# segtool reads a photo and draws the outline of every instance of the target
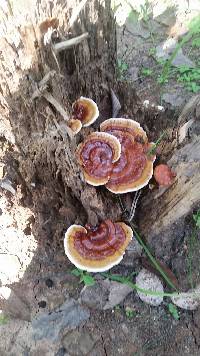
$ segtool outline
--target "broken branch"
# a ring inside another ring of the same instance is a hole
[[[83,34],[74,38],[64,41],[57,43],[53,45],[53,48],[56,53],[58,53],[62,51],[72,47],[80,43],[85,39],[87,38],[89,34],[87,33],[83,33]]]

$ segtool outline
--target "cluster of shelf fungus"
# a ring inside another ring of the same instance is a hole
[[[153,143],[149,143],[146,133],[141,127],[139,123],[131,119],[119,118],[111,118],[103,122],[100,126],[100,131],[89,134],[83,142],[78,145],[76,153],[78,162],[81,168],[86,182],[91,185],[96,186],[104,185],[110,191],[115,194],[119,194],[137,191],[146,186],[153,175],[153,164],[155,160],[155,154],[151,154]],[[118,264],[122,259],[126,249],[133,236],[132,229],[123,222],[114,222],[107,220],[94,227],[87,225],[85,227],[78,225],[73,225],[69,227],[65,235],[64,244],[65,252],[70,261],[78,268],[90,272],[100,272],[105,271]],[[99,111],[95,102],[87,98],[82,97],[73,104],[73,120],[79,120],[81,127],[90,125],[99,117]]]

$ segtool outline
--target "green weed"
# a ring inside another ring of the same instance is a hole
[[[84,285],[89,286],[91,286],[95,284],[95,280],[93,276],[91,276],[91,274],[85,271],[81,270],[77,268],[74,269],[70,272],[75,276],[80,278],[79,283],[84,283]]]
[[[153,47],[149,49],[148,55],[150,56],[154,56],[156,53],[156,49],[157,48]]]
[[[199,48],[200,46],[200,38],[197,38],[193,39],[192,43],[192,47],[197,48]]]
[[[3,325],[7,324],[9,320],[8,316],[5,315],[1,313],[0,316],[0,326]]]
[[[197,236],[197,232],[199,228],[200,230],[200,210],[199,210],[194,214],[193,215],[193,219],[195,223],[195,226],[190,237],[188,241],[188,245],[187,264],[187,271],[188,279],[191,289],[195,288],[194,287],[193,272],[197,267],[196,266],[196,260],[194,256],[195,254],[196,249],[199,249],[199,241]]]
[[[193,215],[193,220],[195,221],[196,227],[200,228],[200,210],[199,210],[194,214]]]
[[[114,308],[115,311],[120,311],[121,309],[120,305],[116,305]]]
[[[146,23],[148,23],[152,14],[152,6],[148,0],[145,0],[145,2],[143,6],[141,3],[140,8],[140,16],[142,20]]]
[[[192,20],[189,25],[189,31],[182,39],[177,45],[168,60],[164,63],[162,71],[159,77],[158,78],[158,83],[163,84],[165,84],[168,80],[172,67],[172,63],[176,56],[179,50],[184,47],[185,44],[189,42],[192,38],[198,34],[200,34],[200,16],[198,16]],[[198,84],[191,80],[188,80],[192,83],[188,86],[188,89],[194,92],[198,92],[200,88],[199,88]],[[198,74],[193,73],[194,76]]]
[[[125,78],[126,73],[128,69],[128,64],[122,60],[120,59],[118,59],[117,62],[117,76],[119,80],[124,80]]]
[[[186,66],[181,66],[177,69],[178,75],[178,77],[177,78],[179,82],[183,82],[185,86],[186,86],[188,90],[193,92],[196,93],[200,90],[200,67],[198,68],[193,68]]]
[[[153,45],[155,45],[155,41],[153,33],[151,24],[152,12],[152,4],[147,0],[145,0],[145,2],[143,6],[141,3],[140,8],[140,18],[143,20],[147,27],[149,31],[150,35]]]
[[[148,152],[148,155],[152,155],[156,153],[156,150],[159,145],[163,139],[166,135],[166,132],[163,132],[156,142],[155,141],[155,145],[154,143],[152,147]]]
[[[170,293],[164,292],[158,292],[151,290],[142,288],[135,284],[131,281],[132,277],[130,277],[130,275],[127,277],[122,276],[117,274],[112,274],[108,272],[102,272],[101,275],[108,279],[122,283],[127,285],[131,288],[147,295],[153,296],[166,297],[178,296],[180,294],[177,292]]]
[[[126,307],[125,310],[126,317],[129,319],[131,319],[136,316],[136,312],[131,308],[130,307]]]
[[[168,310],[171,315],[172,315],[175,320],[179,320],[180,318],[179,313],[177,308],[174,304],[170,303],[168,305]]]
[[[140,236],[131,222],[130,224],[132,229],[134,233],[136,238],[140,244],[143,248],[145,253],[153,265],[157,270],[163,278],[168,286],[172,288],[172,289],[177,291],[177,289],[173,282],[171,281],[162,268],[151,253],[149,249],[146,244],[145,244]]]
[[[144,68],[146,67],[142,68],[141,73],[143,75],[147,77],[147,76],[151,76],[153,72],[153,70],[148,68]]]
[[[198,243],[197,237],[196,230],[194,230],[191,235],[188,242],[188,247],[187,264],[187,270],[188,280],[192,289],[194,288],[193,273],[193,269],[194,271],[196,261],[194,261],[194,256],[195,250],[197,246],[197,241]]]

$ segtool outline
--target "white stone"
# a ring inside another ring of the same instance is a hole
[[[157,276],[145,269],[142,269],[139,273],[136,278],[136,285],[141,288],[150,291],[163,293],[164,292],[162,283],[161,282]],[[146,303],[151,305],[156,306],[160,305],[163,301],[163,296],[152,296],[139,291],[137,291],[137,293],[140,299]]]
[[[183,309],[189,310],[193,310],[197,309],[200,304],[200,285],[199,285],[194,289],[184,293],[180,293],[179,296],[172,297],[171,299],[174,304]]]

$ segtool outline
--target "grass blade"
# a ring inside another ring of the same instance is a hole
[[[166,134],[166,132],[163,132],[156,142],[155,142],[151,148],[147,153],[148,155],[152,155],[155,154],[155,151],[157,147],[160,143]]]
[[[132,229],[135,234],[136,238],[140,244],[143,248],[146,254],[154,266],[163,278],[167,284],[169,286],[176,291],[177,291],[177,289],[175,285],[173,283],[165,273],[151,253],[146,245],[143,241],[142,239],[136,230],[132,223],[130,223]]]
[[[120,282],[129,286],[133,289],[138,291],[144,294],[152,296],[168,297],[172,297],[179,296],[179,292],[172,293],[162,292],[164,293],[145,289],[142,288],[130,281],[129,278],[124,277],[119,275],[116,275],[108,273],[101,273],[102,276],[111,280]]]

